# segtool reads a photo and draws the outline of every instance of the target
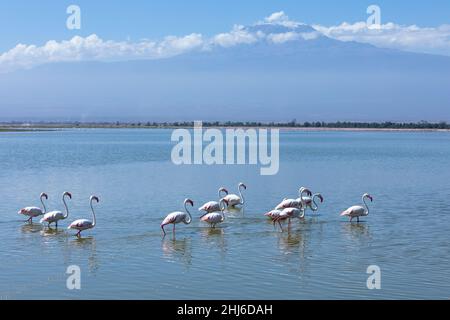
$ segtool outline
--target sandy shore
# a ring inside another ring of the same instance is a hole
[[[300,127],[268,126],[203,126],[203,129],[213,128],[224,129],[278,129],[281,131],[291,131],[314,132],[450,132],[450,129],[433,129],[411,128],[339,128],[317,127]],[[44,131],[48,131],[66,129],[139,129],[143,130],[148,129],[193,129],[189,126],[140,126],[122,125],[118,126],[112,125],[90,125],[54,125],[32,126],[0,126],[0,132],[21,132]]]

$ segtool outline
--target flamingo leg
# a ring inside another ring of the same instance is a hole
[[[56,220],[55,225],[56,230],[58,227],[58,222]]]
[[[357,218],[357,222],[359,223],[360,222],[359,219],[359,215]]]
[[[76,235],[79,239],[81,235],[80,236],[81,230],[79,230]]]
[[[173,227],[173,235],[175,235],[175,226],[176,226],[174,222]]]
[[[280,220],[278,220],[278,223],[280,227],[281,231],[282,232],[283,232],[283,228]]]

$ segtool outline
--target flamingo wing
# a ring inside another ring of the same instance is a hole
[[[222,216],[220,213],[214,212],[212,213],[210,213],[202,217],[201,220],[208,223],[220,223],[222,220]]]
[[[241,199],[238,195],[234,194],[229,194],[222,199],[225,199],[228,203],[230,205],[234,205],[239,204],[241,203]]]
[[[280,204],[279,203],[275,209],[280,210],[284,210],[282,209],[297,207],[300,205],[300,201],[299,201],[296,199],[285,199]]]
[[[43,214],[43,212],[41,208],[35,207],[26,207],[22,209],[17,213],[22,214],[27,216],[31,216],[35,217]]]
[[[183,212],[172,212],[174,213],[170,213],[163,221],[161,225],[165,225],[175,223],[173,224],[180,223],[185,217],[185,213]]]
[[[216,211],[220,211],[219,203],[216,201],[211,201],[206,203],[198,209],[199,211],[212,212]]]
[[[340,216],[359,216],[364,214],[364,208],[360,206],[353,206],[349,208],[341,213]]]
[[[79,229],[77,230],[83,229],[87,229],[91,227],[92,227],[92,222],[86,219],[79,219],[74,221],[69,225],[68,229]]]
[[[272,219],[273,219],[279,216],[281,212],[281,211],[276,209],[274,210],[273,210],[264,214],[266,216]]]
[[[54,211],[46,213],[40,221],[41,223],[44,222],[53,222],[59,220],[61,220],[64,216],[62,212],[60,211]]]

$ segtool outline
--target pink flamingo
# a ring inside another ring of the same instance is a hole
[[[238,188],[239,196],[235,194],[230,194],[226,195],[223,199],[225,199],[227,203],[227,206],[229,206],[233,207],[237,205],[243,205],[245,204],[245,200],[242,193],[242,189],[246,190],[247,188],[245,184],[241,182],[240,184],[239,182]]]
[[[206,213],[210,213],[220,211],[220,206],[218,201],[209,201],[203,205],[197,210],[201,211],[205,211]],[[221,193],[224,192],[226,197],[227,194],[228,196],[228,191],[223,187],[221,187],[218,191],[218,197],[220,202],[221,197],[222,199]]]
[[[344,211],[339,215],[342,216],[348,216],[350,219],[350,223],[355,217],[357,218],[357,222],[359,222],[359,217],[366,216],[368,216],[369,212],[369,208],[366,202],[366,199],[368,199],[372,202],[373,202],[373,198],[370,194],[366,193],[362,196],[362,201],[364,205],[364,207],[359,205],[353,206]]]
[[[69,210],[66,202],[65,199],[66,196],[72,199],[72,195],[68,192],[64,192],[62,198],[63,203],[65,207],[66,214],[60,211],[53,211],[46,213],[40,221],[40,223],[48,222],[47,223],[49,228],[51,223],[55,223],[55,227],[58,228],[58,221],[61,220],[67,219],[69,215]]]
[[[95,196],[91,196],[90,199],[90,205],[92,213],[92,216],[93,220],[91,221],[87,219],[79,219],[72,222],[68,227],[68,229],[73,229],[78,230],[77,234],[75,235],[80,238],[80,233],[85,230],[94,228],[96,225],[96,218],[95,213],[93,207],[93,201],[99,202],[99,198]]]
[[[312,195],[311,191],[308,188],[302,187],[299,190],[299,198],[295,199],[286,199],[286,198],[279,204],[274,208],[277,210],[282,210],[286,208],[302,208],[303,204],[303,200],[304,194],[310,196]]]
[[[184,203],[185,212],[175,212],[168,214],[161,224],[161,228],[165,237],[166,233],[163,227],[169,224],[173,224],[173,235],[175,235],[175,225],[182,222],[187,225],[191,223],[192,221],[192,217],[188,209],[187,208],[187,204],[190,204],[193,208],[194,204],[191,199],[186,199],[185,198]]]
[[[221,199],[219,204],[220,208],[220,212],[216,212],[208,213],[205,214],[200,217],[201,221],[208,223],[213,229],[218,224],[224,222],[225,218],[224,209],[229,205],[228,201],[224,198],[222,199]]]
[[[44,197],[47,201],[49,196],[45,193],[41,193],[40,196],[40,200],[43,207],[43,209],[42,209],[38,207],[26,207],[19,210],[18,214],[21,214],[29,217],[30,218],[26,221],[32,223],[32,219],[45,214],[47,210],[43,200]]]
[[[282,224],[281,226],[281,221],[289,220],[289,225],[290,223],[290,219],[292,218],[296,218],[300,219],[304,218],[305,214],[305,210],[304,209],[294,208],[286,208],[275,218],[273,220],[274,226],[277,221],[279,225],[282,232],[283,231]]]

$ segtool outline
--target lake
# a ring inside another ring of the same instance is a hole
[[[317,132],[285,131],[280,133],[280,167],[277,176],[262,176],[257,165],[194,165],[176,166],[171,161],[171,129],[81,129],[43,132],[0,133],[0,299],[449,299],[450,292],[450,133],[440,132]],[[321,192],[325,199],[316,215],[308,211],[305,220],[293,221],[290,229],[282,233],[262,215],[286,197],[296,197],[299,186],[308,186],[314,192]],[[213,231],[199,221],[198,207],[209,200],[217,200],[217,191],[222,185],[235,194],[240,181],[247,185],[245,210],[228,214],[225,222]],[[61,194],[69,190],[74,197],[69,203],[70,217],[61,223],[58,231],[50,230],[36,222],[30,226],[17,212],[23,206],[40,205],[39,194],[44,191],[49,195],[48,210],[62,210]],[[164,239],[159,224],[169,212],[183,210],[183,200],[188,197],[195,201],[192,225],[178,225],[175,240],[170,231]],[[93,193],[101,199],[96,207],[98,225],[78,239],[65,227],[77,218],[90,218],[89,197]],[[361,202],[361,195],[368,191],[374,198],[369,216],[356,223],[339,216],[340,212]],[[66,288],[67,266],[78,265],[81,271],[81,290],[70,290]],[[368,290],[366,282],[369,276],[367,267],[377,265],[381,271],[381,289]]]

